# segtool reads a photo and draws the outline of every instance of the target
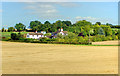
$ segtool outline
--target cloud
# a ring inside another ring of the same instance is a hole
[[[27,14],[30,13],[28,14],[33,14],[37,16],[38,17],[44,19],[42,18],[46,19],[44,18],[48,19],[52,19],[50,18],[54,19],[58,19],[56,18],[61,19],[59,18],[63,19],[64,18],[62,14],[58,12],[60,12],[60,11],[57,7],[57,6],[60,7],[64,7],[62,8],[67,7],[65,8],[77,7],[77,5],[78,4],[74,3],[66,2],[68,3],[64,2],[24,2],[25,4],[24,10],[28,10]]]
[[[76,22],[77,21],[80,20],[85,20],[89,21],[93,23],[98,22],[100,22],[104,24],[107,23],[111,23],[115,24],[116,22],[109,18],[97,18],[89,16],[90,17],[84,17],[79,16],[75,17]]]
[[[77,7],[79,5],[74,2],[55,2],[56,4],[62,7],[69,7],[67,8]]]
[[[27,10],[26,9],[31,11],[31,13],[42,15],[47,15],[56,14],[57,12],[56,8],[52,5],[47,3],[41,3],[43,2],[39,3],[27,3],[26,7],[23,9]]]

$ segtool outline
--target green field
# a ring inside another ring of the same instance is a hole
[[[11,33],[20,33],[18,32],[2,32],[1,35],[2,33],[2,37],[11,37]],[[25,34],[29,32],[21,32],[21,34]]]

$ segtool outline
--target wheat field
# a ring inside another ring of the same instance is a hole
[[[5,74],[117,74],[118,72],[118,46],[89,46],[73,45],[69,45],[51,44],[47,44],[29,43],[9,42],[8,42],[2,41],[2,73]]]

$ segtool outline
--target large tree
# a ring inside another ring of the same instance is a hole
[[[12,32],[16,30],[15,29],[14,27],[9,27],[8,30],[8,32]]]
[[[30,26],[29,26],[33,31],[40,30],[42,26],[42,23],[39,21],[31,21],[30,24]],[[39,28],[38,29],[38,27],[39,27]]]
[[[46,21],[43,26],[43,30],[47,32],[49,32],[51,28],[51,23],[48,21]]]
[[[66,26],[71,26],[72,25],[71,21],[62,21],[62,23],[68,25]]]
[[[26,26],[24,24],[20,23],[18,24],[16,24],[15,27],[17,30],[18,31],[20,32],[21,31],[25,30]]]
[[[95,24],[101,25],[101,22],[96,22]]]
[[[77,27],[78,26],[83,26],[90,25],[91,27],[92,23],[85,20],[81,20],[83,21],[78,21],[75,23]]]

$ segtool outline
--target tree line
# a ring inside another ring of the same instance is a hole
[[[119,39],[120,41],[120,30],[117,28],[120,28],[120,26],[116,25],[117,26],[113,26],[113,25],[108,23],[104,24],[101,24],[101,22],[97,22],[94,24],[93,24],[90,22],[85,20],[77,21],[76,23],[72,24],[71,21],[61,21],[59,20],[53,23],[48,22],[50,21],[44,21],[46,22],[42,23],[39,21],[31,21],[29,26],[28,28],[32,29],[30,30],[26,29],[26,26],[24,24],[20,23],[16,24],[14,27],[10,27],[8,28],[8,32],[11,32],[16,31],[20,33],[17,34],[18,33],[13,33],[11,34],[11,38],[6,38],[5,40],[17,41],[24,42],[42,43],[54,43],[71,44],[89,44],[91,42],[102,41],[113,40],[117,40]],[[51,36],[52,31],[53,32],[57,32],[56,31],[61,28],[65,29],[64,30],[64,31],[68,31],[68,35],[66,36],[64,36],[58,33],[57,36],[57,38],[50,38],[44,37],[37,40],[35,39],[30,39],[23,36],[20,32],[24,31],[29,32],[29,31],[33,32],[38,31],[44,31],[48,32],[44,35],[46,36],[48,36],[46,35]],[[5,32],[5,30],[6,29],[2,28],[2,32]],[[16,29],[18,30],[15,30]]]
[[[101,22],[97,22],[94,24],[93,24],[90,22],[85,20],[77,21],[76,23],[72,24],[71,21],[63,21],[59,20],[54,23],[50,23],[49,21],[45,21],[43,24],[39,21],[31,21],[29,26],[28,28],[32,29],[30,30],[26,29],[26,26],[24,24],[20,23],[16,24],[15,27],[10,27],[8,28],[8,32],[12,32],[16,30],[14,29],[18,29],[16,31],[20,32],[23,31],[28,31],[26,32],[33,31],[31,32],[38,31],[46,31],[47,33],[56,32],[59,28],[63,28],[64,30],[65,31],[72,32],[76,34],[82,33],[84,36],[88,36],[89,34],[93,36],[100,34],[105,34],[103,35],[108,36],[113,34],[117,35],[118,34],[118,30],[112,30],[112,28],[120,28],[120,26],[116,25],[117,26],[113,26],[113,25],[108,23],[104,24],[101,24]],[[2,32],[5,32],[6,31],[3,27],[2,30]]]

